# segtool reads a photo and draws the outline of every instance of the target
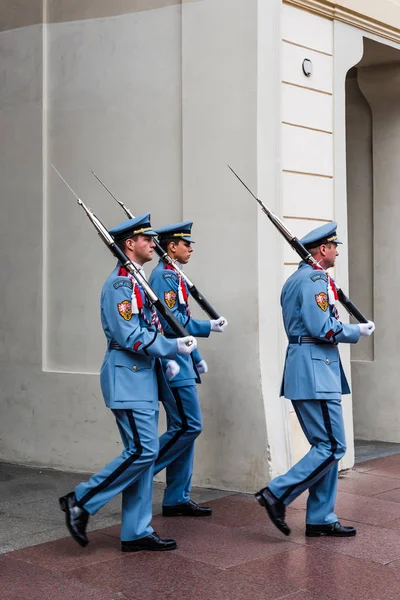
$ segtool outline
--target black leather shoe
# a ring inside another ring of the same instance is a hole
[[[255,494],[255,497],[261,506],[265,508],[269,517],[274,525],[283,533],[288,536],[291,531],[284,519],[285,517],[285,505],[281,501],[277,500],[267,487],[261,490]]]
[[[86,529],[89,517],[89,513],[78,505],[74,492],[72,492],[63,497],[59,498],[60,509],[65,512],[66,518],[66,524],[69,531],[74,540],[84,548],[89,542],[86,533]]]
[[[342,526],[339,521],[331,524],[325,525],[316,525],[306,524],[306,536],[309,537],[331,536],[334,537],[351,537],[356,535],[356,530],[354,527],[350,527]]]
[[[195,517],[210,516],[212,513],[212,509],[208,507],[202,507],[200,506],[192,500],[189,500],[188,502],[177,505],[171,506],[162,506],[162,515],[166,517],[181,516],[190,516]]]
[[[121,541],[121,548],[122,552],[135,552],[144,550],[153,551],[165,551],[172,550],[176,549],[177,545],[175,540],[171,539],[161,539],[155,531],[149,535],[145,537],[132,541]]]

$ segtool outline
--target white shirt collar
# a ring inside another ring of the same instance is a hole
[[[147,282],[147,278],[145,273],[144,268],[143,266],[136,263],[132,261],[134,265],[139,271],[140,273],[146,280]]]

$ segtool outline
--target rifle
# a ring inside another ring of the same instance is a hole
[[[232,172],[247,190],[259,204],[263,211],[274,225],[300,257],[304,261],[313,266],[318,266],[319,270],[321,268],[318,263],[296,236],[295,237],[284,224],[273,212],[268,209],[260,199],[256,197],[253,193],[243,181],[231,167],[227,165]],[[340,287],[336,286],[339,300],[349,314],[356,318],[359,323],[367,323],[368,321],[360,311],[348,297],[344,293]]]
[[[217,312],[201,293],[199,291],[194,284],[179,266],[175,262],[161,246],[157,240],[153,238],[156,252],[163,262],[172,267],[177,274],[185,281],[188,286],[190,293],[195,300],[211,319],[218,319],[221,317]],[[121,207],[129,218],[135,218],[133,214],[122,201],[118,200],[114,195],[94,171],[91,171],[94,176],[99,182]]]
[[[182,325],[164,303],[159,299],[146,280],[134,264],[118,246],[113,238],[105,227],[101,222],[82,201],[52,163],[53,168],[77,200],[78,205],[80,205],[96,229],[100,237],[112,253],[117,259],[133,277],[135,280],[143,289],[150,301],[178,336],[179,337],[185,337],[189,335]],[[188,346],[192,345],[192,340],[185,343]]]

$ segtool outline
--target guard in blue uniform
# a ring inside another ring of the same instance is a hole
[[[60,506],[65,513],[67,526],[73,538],[82,546],[87,546],[86,526],[88,518],[118,494],[122,492],[122,509],[121,546],[123,551],[130,552],[141,550],[170,550],[176,547],[175,540],[162,540],[153,530],[150,524],[152,517],[152,487],[154,463],[159,453],[158,430],[158,397],[170,396],[170,403],[173,399],[163,374],[160,359],[173,359],[182,354],[188,354],[197,347],[196,340],[190,336],[186,338],[168,339],[163,335],[158,317],[142,288],[119,262],[103,286],[101,297],[101,317],[103,329],[107,340],[107,348],[100,375],[102,391],[106,405],[112,410],[124,445],[122,454],[85,482],[80,483],[74,491],[60,499]],[[143,264],[151,259],[155,245],[153,239],[156,234],[151,227],[149,213],[126,221],[109,232],[144,277]],[[192,345],[185,344],[190,340]]]
[[[211,508],[198,506],[190,497],[191,483],[193,469],[195,440],[202,431],[202,419],[196,383],[200,383],[200,374],[207,372],[208,368],[197,349],[192,355],[180,356],[176,359],[180,368],[179,372],[176,376],[163,361],[174,398],[174,403],[167,396],[163,401],[167,416],[167,431],[161,436],[159,456],[155,464],[155,474],[166,468],[166,486],[162,508],[164,516],[211,516]],[[172,268],[160,261],[152,273],[149,282],[159,297],[170,309],[191,335],[198,337],[208,337],[211,331],[222,332],[228,323],[223,316],[217,320],[201,320],[192,318],[188,302],[189,292],[186,284]],[[193,242],[191,235],[192,222],[187,221],[181,223],[173,224],[157,230],[160,244],[167,253],[179,264],[186,264],[193,250],[192,246]],[[176,337],[174,332],[162,321],[166,336]]]
[[[259,503],[265,507],[271,520],[284,534],[289,535],[291,531],[285,521],[285,507],[305,490],[309,491],[306,515],[306,536],[352,536],[356,534],[355,528],[342,526],[334,512],[337,489],[338,462],[345,453],[346,447],[341,401],[341,395],[351,393],[339,357],[338,343],[357,343],[360,336],[370,336],[376,327],[373,323],[348,325],[341,322],[336,305],[337,293],[334,281],[325,270],[334,266],[339,242],[336,232],[337,224],[332,222],[315,229],[300,240],[321,266],[316,268],[301,262],[297,271],[289,277],[283,287],[281,301],[285,329],[289,342],[285,362],[281,394],[291,400],[303,431],[311,447],[310,452],[285,474],[277,477],[255,495]]]

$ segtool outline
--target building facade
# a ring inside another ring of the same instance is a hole
[[[197,442],[195,484],[250,492],[289,466],[307,447],[288,402],[278,397],[286,343],[281,321],[279,295],[284,279],[296,268],[297,258],[227,167],[228,163],[298,237],[320,224],[335,219],[344,243],[334,276],[376,326],[376,334],[353,349],[342,347],[342,358],[354,392],[343,399],[349,449],[341,465],[346,468],[354,464],[353,437],[400,442],[396,373],[398,345],[393,307],[400,281],[388,250],[397,229],[400,128],[399,101],[400,2],[396,0],[291,0],[282,4],[281,0],[3,0],[0,4],[0,106],[2,209],[0,244],[0,460],[75,470],[95,470],[117,453],[121,443],[100,393],[99,370],[105,346],[99,315],[99,295],[104,280],[113,267],[113,259],[50,164],[55,164],[77,193],[111,229],[125,216],[91,175],[93,169],[135,215],[150,209],[154,227],[183,219],[193,219],[196,250],[186,271],[231,325],[224,334],[199,343],[210,369],[200,389],[205,429]]]

